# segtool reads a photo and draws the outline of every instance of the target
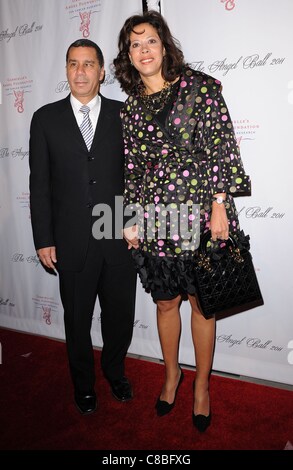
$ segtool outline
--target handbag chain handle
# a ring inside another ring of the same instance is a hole
[[[198,266],[203,268],[208,271],[212,271],[211,259],[207,252],[207,245],[211,238],[211,232],[209,229],[202,237],[200,244],[198,262],[197,261]],[[244,259],[241,254],[238,245],[237,241],[233,234],[229,233],[229,238],[225,241],[229,250],[229,255],[233,258],[235,262],[240,263],[244,262]]]

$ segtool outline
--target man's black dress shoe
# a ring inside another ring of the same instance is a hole
[[[125,402],[131,400],[133,397],[133,391],[131,385],[126,377],[122,377],[122,379],[121,379],[110,381],[110,383],[111,389],[113,397],[119,401]]]
[[[96,409],[97,407],[97,403],[96,394],[93,392],[86,394],[79,394],[75,393],[74,397],[75,399],[75,403],[77,407],[81,414],[89,414],[93,413]]]

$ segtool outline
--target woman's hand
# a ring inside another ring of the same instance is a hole
[[[210,227],[212,239],[214,242],[218,239],[222,239],[227,240],[229,237],[229,227],[228,220],[226,212],[225,204],[218,204],[215,200],[212,204],[212,211],[210,223]]]
[[[138,233],[138,227],[139,226],[135,225],[134,226],[126,228],[123,231],[123,235],[128,245],[128,249],[135,248],[136,250],[139,246]]]

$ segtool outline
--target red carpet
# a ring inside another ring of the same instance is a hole
[[[289,440],[293,444],[293,413],[292,392],[216,376],[211,376],[211,400],[213,417],[211,426],[203,436],[192,426],[192,384],[194,375],[193,371],[185,370],[185,378],[178,394],[175,408],[170,415],[160,418],[155,415],[154,405],[163,381],[163,367],[159,364],[130,358],[126,359],[126,371],[133,384],[135,396],[133,401],[121,404],[112,398],[108,384],[102,376],[99,365],[100,352],[96,350],[98,409],[94,415],[81,416],[74,406],[64,343],[42,337],[0,329],[0,341],[2,345],[2,364],[0,368],[1,389],[0,394],[0,449],[7,450],[171,450],[283,450]]]

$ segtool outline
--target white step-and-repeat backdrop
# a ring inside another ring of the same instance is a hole
[[[290,267],[293,261],[291,244],[292,222],[289,210],[293,197],[291,187],[292,170],[291,163],[293,120],[293,31],[291,22],[293,15],[293,2],[289,0],[183,0],[161,0],[160,5],[174,36],[180,41],[186,60],[195,67],[221,80],[224,94],[233,120],[246,170],[252,180],[252,196],[236,199],[242,227],[251,237],[251,250],[265,302],[263,306],[217,322],[216,348],[213,369],[221,371],[289,384],[293,384],[293,278]],[[113,76],[110,65],[117,52],[117,38],[119,30],[127,17],[142,10],[142,1],[136,0],[0,0],[0,52],[1,56],[0,137],[0,326],[57,338],[64,339],[63,314],[56,276],[47,274],[40,264],[34,250],[30,222],[28,179],[29,175],[28,158],[29,125],[33,112],[42,105],[65,97],[69,92],[65,74],[65,56],[68,45],[77,38],[86,37],[98,43],[105,53],[107,75],[101,91],[105,96],[124,100],[125,98]],[[156,323],[155,305],[138,283],[134,336],[129,352],[150,357],[161,358]],[[195,365],[190,330],[190,308],[185,301],[181,307],[182,329],[180,360],[183,364]],[[93,323],[92,334],[94,345],[102,346],[100,330],[100,309],[97,301]],[[149,1],[147,6],[158,8],[158,2]]]

